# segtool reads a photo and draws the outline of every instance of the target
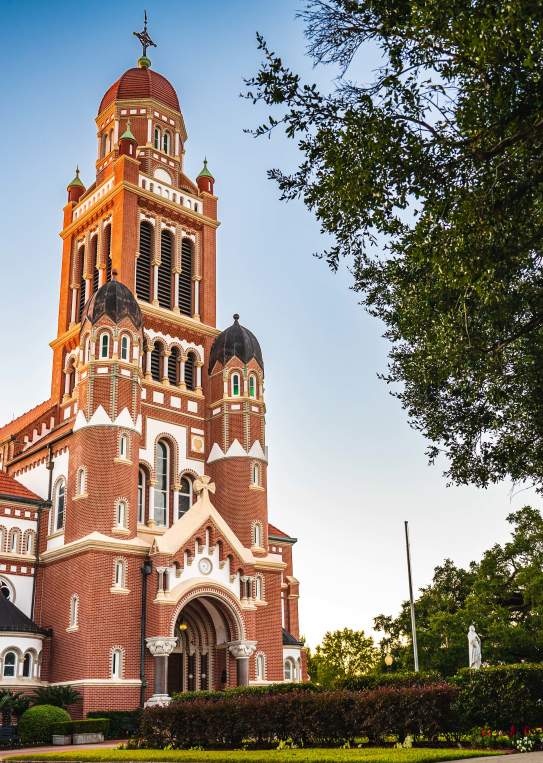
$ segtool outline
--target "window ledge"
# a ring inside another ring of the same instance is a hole
[[[262,486],[254,483],[250,483],[249,485],[249,489],[252,490],[259,491],[263,491],[266,489]]]
[[[60,528],[61,529],[56,530],[52,533],[50,533],[47,537],[48,540],[51,539],[58,537],[64,534],[64,527]]]
[[[127,536],[130,534],[130,530],[126,528],[117,526],[113,526],[115,527],[112,527],[112,533],[118,535]]]
[[[264,547],[252,545],[250,548],[251,552],[255,553],[256,552],[261,554],[263,553],[267,553],[265,548]]]
[[[73,625],[66,628],[66,632],[70,633],[79,631],[79,625]]]
[[[268,602],[264,599],[256,599],[255,597],[254,602],[254,604],[258,607],[264,607],[268,605]]]
[[[122,587],[112,586],[110,589],[110,593],[115,594],[119,594],[126,595],[130,593],[130,590],[126,588]]]
[[[121,457],[117,457],[115,458],[114,459],[114,463],[127,465],[129,466],[133,466],[133,462],[129,459]]]
[[[74,496],[73,501],[77,501],[79,500],[88,498],[88,493],[85,492]]]

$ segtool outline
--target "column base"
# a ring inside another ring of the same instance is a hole
[[[172,699],[169,694],[153,694],[145,703],[145,707],[162,706],[168,706]]]

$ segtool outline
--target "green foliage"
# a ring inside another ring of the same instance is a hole
[[[435,671],[431,672],[401,672],[379,673],[371,673],[366,675],[349,678],[339,682],[338,688],[345,689],[351,691],[363,691],[372,690],[380,687],[401,688],[419,686],[426,686],[438,683],[442,680],[440,675]]]
[[[95,711],[87,713],[87,718],[109,718],[109,726],[104,736],[109,739],[123,739],[135,735],[139,726],[141,710],[138,708],[132,711]]]
[[[172,747],[185,749],[200,745],[206,748],[220,746],[231,748],[239,747],[244,740],[253,740],[256,747],[266,747],[276,744],[276,740],[291,740],[298,746],[309,747],[324,744],[335,746],[366,736],[373,740],[392,735],[402,740],[407,736],[421,735],[428,739],[436,738],[439,732],[454,729],[456,720],[450,709],[457,695],[457,689],[449,684],[403,688],[384,688],[363,692],[295,692],[257,696],[243,695],[223,701],[210,701],[175,702],[166,707],[148,708],[143,712],[138,746],[152,748]]]
[[[200,761],[212,761],[232,763],[267,763],[293,761],[300,763],[311,761],[318,763],[334,763],[352,761],[367,763],[436,763],[440,761],[454,761],[495,754],[488,751],[452,749],[392,749],[388,748],[342,749],[327,749],[262,750],[258,751],[238,750],[205,751],[155,750],[85,750],[69,752],[42,754],[35,754],[31,756],[16,756],[10,760],[45,761],[79,761],[91,763],[106,763],[118,761],[149,763],[159,762],[170,763],[196,763]]]
[[[474,623],[482,638],[483,660],[492,663],[543,662],[543,518],[536,509],[525,507],[507,517],[513,529],[512,538],[503,545],[495,545],[484,554],[480,562],[471,564],[468,569],[457,568],[449,559],[436,569],[432,583],[423,588],[415,604],[417,620],[417,636],[421,667],[425,670],[435,670],[446,676],[454,675],[459,669],[467,665],[468,656],[466,635],[469,625]],[[385,634],[380,646],[384,653],[390,650],[395,659],[393,666],[405,671],[412,668],[411,630],[409,603],[405,602],[398,617],[379,615],[375,620],[375,629]]]
[[[88,719],[69,720],[57,723],[53,726],[52,733],[66,736],[76,734],[81,734],[98,733],[103,734],[105,738],[108,733],[110,722],[109,718],[99,717]]]
[[[504,665],[477,670],[463,669],[453,680],[460,690],[455,708],[463,727],[487,726],[491,728],[509,732],[513,726],[520,730],[525,726],[540,725],[543,712],[543,665],[517,664],[519,665]]]
[[[52,730],[56,723],[70,720],[70,716],[66,710],[57,706],[42,704],[36,705],[26,710],[21,717],[18,724],[18,731],[21,742],[25,745],[44,744],[51,744]]]
[[[182,692],[173,694],[173,699],[177,702],[189,702],[197,700],[214,701],[219,701],[231,699],[235,699],[240,696],[261,696],[290,693],[291,692],[316,692],[322,689],[309,681],[302,683],[282,683],[270,684],[262,686],[245,686],[233,687],[220,691],[202,691]]]
[[[29,706],[31,701],[29,697],[21,692],[14,692],[10,690],[0,689],[0,715],[3,726],[10,725],[13,716],[19,718]]]
[[[35,705],[41,705],[46,704],[65,708],[78,702],[81,700],[81,694],[69,684],[64,686],[53,686],[41,687],[35,690],[32,696],[32,700]]]
[[[252,133],[260,137],[278,128],[299,145],[301,165],[289,175],[276,168],[269,172],[285,201],[301,197],[334,242],[323,254],[332,270],[347,257],[362,304],[385,324],[390,350],[386,382],[393,384],[413,426],[428,439],[431,462],[441,453],[448,457],[448,475],[455,483],[483,486],[507,477],[543,486],[543,418],[540,411],[543,380],[543,281],[541,245],[543,236],[543,16],[539,2],[463,0],[307,0],[302,13],[313,63],[332,66],[330,73],[335,79],[330,94],[304,82],[257,36],[264,60],[256,76],[247,81],[246,98],[270,107],[270,118]],[[364,70],[364,82],[356,80],[361,59],[379,63]]]
[[[377,664],[379,653],[372,638],[365,635],[364,631],[355,631],[349,628],[325,633],[321,644],[317,646],[314,653],[309,652],[308,667],[311,680],[322,686],[329,688],[335,687],[340,682],[358,677],[373,670]]]

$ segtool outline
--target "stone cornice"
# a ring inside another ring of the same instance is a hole
[[[98,537],[94,534],[72,542],[59,548],[43,552],[40,557],[40,563],[43,565],[68,557],[90,551],[109,551],[118,553],[121,552],[135,555],[146,556],[149,550],[149,546],[140,540],[135,543],[133,540],[123,541]]]
[[[80,328],[81,328],[79,323],[75,324],[65,332],[59,335],[48,344],[54,350],[58,347],[63,346],[75,338],[79,337]]]
[[[144,315],[156,317],[169,322],[177,326],[189,329],[197,333],[215,337],[221,333],[219,329],[186,316],[181,315],[138,299],[138,303]]]

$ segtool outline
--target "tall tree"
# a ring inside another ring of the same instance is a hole
[[[274,168],[268,174],[278,185],[282,200],[300,197],[336,242],[322,254],[334,271],[343,257],[349,259],[356,288],[366,309],[384,322],[390,346],[388,370],[384,376],[407,411],[411,425],[428,439],[431,462],[442,451],[448,459],[448,477],[455,482],[483,486],[507,477],[543,486],[543,278],[542,266],[543,197],[543,7],[531,0],[311,0],[303,12],[310,55],[315,63],[339,66],[341,74],[330,94],[304,82],[258,37],[264,60],[256,76],[247,81],[247,98],[271,106],[270,119],[252,132],[259,137],[278,128],[297,141],[302,156],[300,166],[290,174]],[[366,84],[351,77],[353,59],[377,52],[381,64]]]
[[[525,507],[507,517],[513,529],[511,540],[502,546],[497,544],[486,552],[480,561],[471,563],[468,569],[457,568],[450,559],[436,568],[432,583],[422,589],[415,603],[419,653],[422,670],[436,670],[449,676],[468,663],[467,633],[469,625],[474,624],[482,637],[483,660],[490,663],[539,662],[543,661],[543,518],[537,509]],[[375,629],[383,634],[381,648],[383,652],[391,651],[396,669],[412,669],[411,632],[409,602],[405,602],[398,617],[379,615],[375,620]]]
[[[314,654],[310,654],[309,665],[309,671],[311,680],[325,687],[333,687],[339,681],[359,676],[369,672],[376,667],[378,652],[373,640],[362,631],[357,631],[347,628],[325,633],[321,644],[317,646]]]

